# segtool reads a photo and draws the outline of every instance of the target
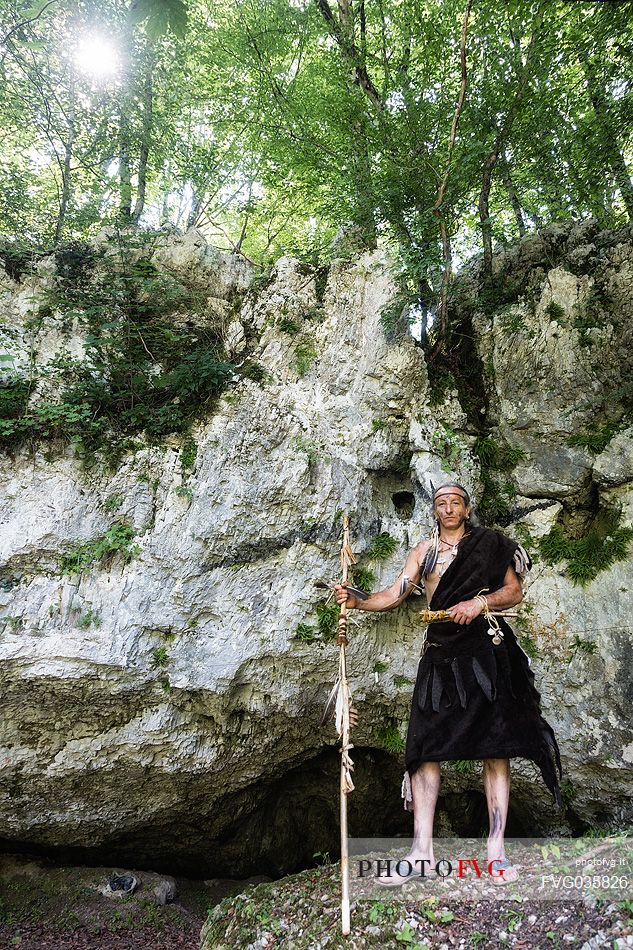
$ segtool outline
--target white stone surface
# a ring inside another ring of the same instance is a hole
[[[596,481],[600,484],[606,486],[616,486],[633,481],[633,427],[629,427],[615,434],[601,454],[596,459],[593,466],[593,474]]]
[[[429,485],[457,478],[477,495],[480,485],[472,431],[454,393],[440,410],[429,408],[427,366],[414,340],[388,344],[380,327],[380,310],[394,291],[388,263],[375,253],[332,267],[323,301],[318,300],[314,276],[290,258],[280,260],[266,289],[249,295],[231,327],[236,351],[243,352],[244,327],[260,336],[250,354],[269,374],[264,384],[243,380],[195,432],[199,451],[183,498],[177,444],[130,455],[114,475],[85,475],[74,459],[24,451],[0,461],[0,557],[2,562],[0,668],[7,712],[0,725],[0,836],[46,843],[87,845],[130,833],[150,820],[167,825],[183,802],[205,813],[243,788],[277,778],[335,741],[333,729],[320,729],[318,717],[337,670],[337,646],[293,640],[298,623],[316,626],[315,606],[323,599],[312,583],[337,577],[341,510],[351,512],[353,547],[361,556],[381,530],[396,537],[399,547],[387,562],[371,565],[383,587],[400,571],[407,550],[429,531]],[[541,654],[534,663],[547,717],[559,735],[567,776],[578,786],[577,813],[590,820],[597,809],[630,814],[630,714],[631,560],[610,567],[584,590],[573,585],[563,572],[537,561],[527,589],[528,629]],[[513,334],[483,317],[477,323],[479,352],[494,362],[494,382],[488,380],[495,431],[527,454],[515,473],[517,520],[537,539],[548,532],[566,504],[584,498],[592,475],[621,498],[631,487],[631,429],[619,434],[597,460],[567,445],[569,435],[592,419],[577,399],[579,387],[590,399],[597,386],[576,330],[553,324],[544,311],[553,300],[568,312],[592,284],[557,267],[545,276],[535,314],[521,308],[526,328]],[[422,634],[413,600],[396,614],[356,614],[350,635],[349,668],[361,720],[354,743],[374,747],[387,714],[406,724],[411,693],[393,685],[394,672],[414,680]],[[225,299],[247,287],[253,275],[245,263],[206,246],[198,232],[164,238],[158,260],[207,282],[210,297]],[[140,552],[126,565],[119,559],[76,578],[59,577],[58,559],[71,543],[96,537],[122,514],[134,524]],[[549,813],[548,796],[537,776],[527,771],[525,808],[542,818]],[[3,297],[4,319],[20,329],[27,310],[23,286]],[[391,496],[408,490],[415,498],[411,517],[397,510]],[[56,350],[48,328],[31,343],[37,354]],[[373,664],[387,655],[391,673],[375,683]],[[296,366],[300,346],[315,354],[302,376]],[[298,333],[285,333],[276,325],[282,315],[298,323]],[[597,644],[593,655],[573,647],[575,636]],[[612,345],[618,331],[608,326],[595,346]],[[232,817],[218,805],[217,834]],[[113,495],[122,498],[116,514],[107,508]],[[156,665],[157,649],[168,654],[163,668]]]

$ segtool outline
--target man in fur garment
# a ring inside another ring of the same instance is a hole
[[[403,792],[406,808],[414,810],[414,841],[409,861],[428,860],[433,868],[433,820],[440,784],[441,761],[483,759],[483,778],[489,813],[488,861],[495,861],[493,881],[501,884],[515,880],[519,872],[506,859],[504,840],[509,798],[511,757],[525,757],[536,763],[558,806],[562,805],[557,771],[562,776],[559,751],[553,731],[541,715],[540,700],[528,659],[506,621],[501,617],[486,619],[485,613],[512,608],[523,599],[522,578],[531,568],[531,560],[522,547],[499,532],[479,526],[471,515],[470,496],[461,485],[450,483],[435,489],[433,499],[434,530],[432,539],[420,542],[407,556],[404,571],[389,588],[367,595],[339,584],[335,589],[337,602],[359,610],[386,611],[401,604],[422,581],[430,610],[446,610],[450,620],[429,624],[415,684],[406,744]],[[399,884],[407,879],[396,875],[384,883]]]

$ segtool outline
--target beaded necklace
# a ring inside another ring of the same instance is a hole
[[[454,560],[458,553],[458,547],[460,543],[471,532],[467,532],[454,543],[449,542],[444,539],[440,538],[439,543],[447,546],[444,552],[447,556],[443,557],[438,556],[437,563],[439,569],[437,575],[441,577],[447,568]]]

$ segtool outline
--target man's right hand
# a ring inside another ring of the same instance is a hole
[[[343,584],[337,585],[334,586],[334,592],[336,601],[340,605],[346,604],[347,609],[354,609],[358,607],[358,599],[346,590],[347,582]]]
[[[460,625],[465,625],[469,624],[483,612],[483,606],[481,602],[473,598],[469,600],[461,602],[451,607],[447,611],[447,615],[456,623]]]

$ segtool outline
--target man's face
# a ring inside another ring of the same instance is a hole
[[[440,494],[435,500],[434,509],[442,527],[454,530],[459,528],[465,521],[470,513],[470,509],[467,505],[463,496],[457,492],[449,492]]]

